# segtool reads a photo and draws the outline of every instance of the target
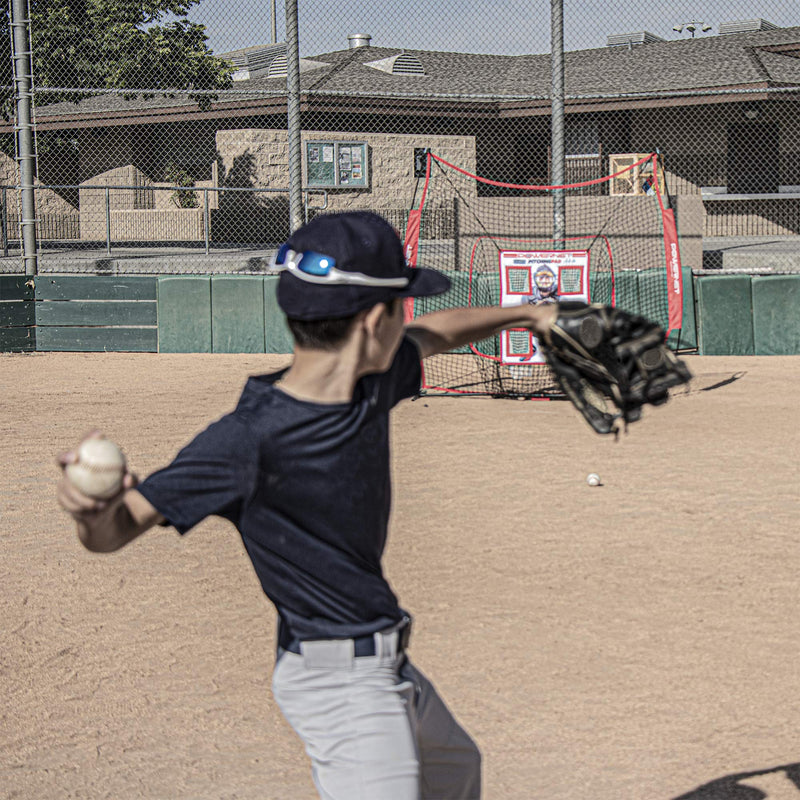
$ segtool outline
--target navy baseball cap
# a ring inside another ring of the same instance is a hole
[[[417,297],[441,294],[450,288],[450,279],[433,269],[408,267],[405,261],[403,245],[396,231],[384,218],[372,212],[356,211],[321,215],[295,231],[279,250],[274,263],[276,268],[281,270],[277,293],[279,306],[289,318],[307,321],[351,316],[364,309],[397,297]]]

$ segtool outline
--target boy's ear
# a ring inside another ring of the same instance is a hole
[[[383,318],[388,312],[388,307],[386,303],[381,302],[362,312],[364,314],[362,323],[369,334],[375,333]]]

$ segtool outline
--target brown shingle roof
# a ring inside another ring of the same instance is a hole
[[[800,86],[800,26],[769,31],[658,42],[630,47],[611,47],[568,52],[565,57],[566,95],[574,97],[631,93],[647,95],[736,87]],[[514,56],[472,54],[376,47],[371,46],[314,55],[313,60],[328,65],[301,73],[301,91],[307,95],[319,94],[352,97],[511,101],[526,99],[547,99],[550,89],[550,54]],[[197,102],[180,93],[170,98],[160,95],[127,99],[120,95],[99,95],[76,103],[66,102],[39,108],[36,113],[40,122],[65,115],[92,117],[158,113],[158,109],[197,109]],[[256,107],[271,95],[280,104],[285,93],[285,79],[259,77],[235,83],[233,94],[219,94],[209,116],[221,116],[232,103],[239,108],[251,103]],[[368,66],[366,62],[387,58],[403,51],[415,56],[424,65],[426,75],[394,75]]]

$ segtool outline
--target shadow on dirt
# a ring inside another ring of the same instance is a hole
[[[710,391],[729,385],[742,378],[746,373],[746,371],[742,371],[736,373],[725,379],[717,382],[708,386],[700,387],[695,391]]]
[[[800,800],[800,763],[794,763],[760,771],[735,774],[707,783],[688,793],[672,799],[674,800],[782,800],[796,797]]]

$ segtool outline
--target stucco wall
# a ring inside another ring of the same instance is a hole
[[[37,234],[40,239],[54,239],[75,238],[78,234],[78,212],[70,197],[74,197],[76,193],[66,190],[61,194],[54,190],[38,188],[35,191],[36,215],[38,223]],[[17,190],[8,189],[4,196],[7,207],[6,215],[8,223],[7,234],[10,239],[19,238],[19,194]],[[19,183],[16,163],[13,157],[5,153],[0,153],[0,186],[13,187]],[[37,187],[41,181],[36,181]]]
[[[370,184],[368,188],[328,189],[328,210],[339,211],[363,208],[374,209],[407,209],[412,206],[417,180],[413,175],[414,149],[426,147],[446,159],[475,172],[475,139],[471,136],[441,136],[355,132],[303,131],[303,141],[362,141],[369,144]],[[288,185],[288,141],[286,130],[244,129],[217,131],[217,144],[221,185],[266,187],[286,189]],[[310,205],[315,207],[321,201],[319,195],[311,198]]]

